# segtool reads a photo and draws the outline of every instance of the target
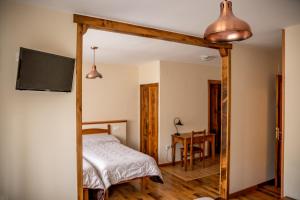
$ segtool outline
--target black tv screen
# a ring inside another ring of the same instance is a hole
[[[29,49],[21,47],[20,49],[18,70],[16,86],[16,90],[27,90],[48,91],[71,92],[73,79],[74,67],[75,59],[52,54]]]

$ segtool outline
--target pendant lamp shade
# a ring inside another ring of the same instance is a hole
[[[101,78],[103,78],[102,74],[97,71],[96,66],[97,65],[93,65],[91,70],[86,76],[87,79],[94,79],[98,77]]]
[[[252,32],[250,27],[249,24],[242,20],[238,18],[233,14],[232,7],[232,3],[231,1],[223,0],[220,5],[221,9],[221,12],[219,17],[215,22],[208,26],[205,32],[204,37],[207,41],[208,40],[212,42],[226,42],[239,41],[247,39],[251,37],[252,36]]]
[[[103,78],[102,74],[97,71],[95,63],[95,51],[99,48],[94,46],[90,48],[93,50],[93,61],[94,59],[93,63],[94,62],[91,70],[86,76],[87,79],[94,79],[98,77],[101,78]]]

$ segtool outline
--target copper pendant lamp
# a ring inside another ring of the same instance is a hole
[[[91,70],[86,76],[87,79],[94,79],[98,77],[101,78],[103,78],[102,74],[97,71],[95,63],[95,51],[99,48],[95,46],[94,46],[90,48],[93,50],[93,65]]]
[[[220,5],[221,8],[221,12],[219,18],[206,29],[204,36],[205,39],[210,41],[213,42],[226,42],[239,41],[247,39],[251,37],[252,36],[252,32],[250,27],[249,24],[242,20],[237,18],[233,13],[232,8],[232,2],[227,0],[223,0]]]

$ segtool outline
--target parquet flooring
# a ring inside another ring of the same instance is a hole
[[[120,185],[116,185],[111,188],[109,192],[109,199],[114,200],[192,200],[201,197],[210,197],[214,198],[218,197],[218,191],[219,175],[214,175],[199,179],[187,182],[183,181],[175,176],[168,173],[164,171],[162,171],[164,179],[164,184],[155,183],[151,181],[147,181],[147,185],[144,191],[141,191],[140,186],[140,180],[133,181],[129,183],[125,183]],[[279,199],[278,193],[274,190],[272,186],[263,186],[254,191],[248,192],[247,194],[234,198],[241,200],[274,200]]]

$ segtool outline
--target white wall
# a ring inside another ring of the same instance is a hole
[[[221,80],[221,71],[220,66],[212,66],[198,65],[161,61],[160,82],[160,121],[159,152],[159,163],[166,163],[171,161],[171,149],[166,150],[166,145],[171,145],[171,135],[176,132],[173,122],[175,117],[180,117],[184,125],[185,126],[179,127],[179,132],[190,132],[193,130],[200,130],[207,129],[208,123],[208,80]],[[179,157],[179,152],[176,153]]]
[[[74,86],[72,93],[20,91],[15,90],[17,71],[16,53],[21,46],[71,57],[75,58],[76,36],[76,26],[72,22],[72,14],[63,13],[38,7],[5,2],[0,1],[0,25],[1,29],[0,38],[0,91],[1,95],[0,116],[0,199],[7,200],[49,200],[63,200],[76,198],[76,168],[75,113],[75,93]]]
[[[255,185],[262,182],[272,179],[274,176],[274,152],[275,138],[274,134],[275,126],[275,70],[279,62],[279,58],[274,56],[274,52],[254,47],[234,45],[232,56],[232,95],[231,128],[231,144],[230,167],[230,193],[232,193]]]
[[[33,200],[37,199],[50,200],[76,199],[76,161],[75,120],[75,93],[61,93],[18,91],[14,90],[17,71],[16,53],[20,46],[46,51],[66,56],[75,57],[76,27],[72,22],[72,14],[58,12],[39,7],[8,3],[0,0],[0,25],[1,29],[0,40],[0,91],[1,95],[0,118],[0,199],[13,199]],[[274,58],[269,51],[251,48],[235,46],[233,51],[232,70],[232,126],[230,191],[234,192],[267,180],[273,177],[274,140],[271,135],[274,131],[275,107],[275,86],[273,69],[275,64]],[[182,82],[182,76],[170,67],[178,68],[176,64],[165,63],[165,69],[161,69],[161,86],[165,85],[162,79],[168,73],[174,73],[177,78],[171,78],[180,88],[170,89],[174,98],[162,98],[162,105],[176,100],[176,108],[182,108],[185,103],[180,99],[189,97],[192,93],[189,89],[199,77],[191,73],[189,77],[196,77]],[[170,144],[170,134],[174,133],[173,120],[174,116],[181,116],[185,125],[181,131],[190,130],[189,126],[193,123],[199,123],[191,129],[206,128],[207,122],[196,114],[185,114],[180,111],[161,117],[166,123],[165,127],[161,126],[161,138],[166,144]],[[294,115],[299,110],[293,104],[297,90],[287,91],[286,97],[291,106],[286,108],[287,120],[290,116],[291,125],[286,123],[287,141],[294,140],[286,150],[287,158],[296,157],[292,152],[297,152],[296,145],[298,139],[295,135],[297,129]],[[289,61],[296,60],[296,58],[287,58],[287,84],[298,85],[295,80],[297,75],[296,62],[289,66]],[[294,195],[289,193],[293,188],[295,176],[287,174],[286,189],[287,195]],[[288,158],[290,169],[295,170],[299,168],[299,162]],[[287,49],[293,49],[292,42],[288,42]],[[206,112],[201,106],[197,113]],[[195,103],[196,99],[189,99],[190,103]],[[161,143],[159,147],[164,149],[165,144]],[[188,93],[181,96],[178,91]],[[289,29],[286,37],[289,41]],[[165,155],[161,155],[161,159],[165,159]],[[184,73],[188,72],[184,70],[178,70]],[[160,90],[165,91],[164,86]],[[193,121],[198,117],[199,121]],[[294,34],[292,28],[290,33]]]
[[[131,147],[138,149],[139,147],[139,125],[139,99],[138,94],[139,90],[138,77],[138,67],[134,66],[118,65],[109,65],[97,64],[98,68],[104,78],[102,79],[92,79],[92,80],[83,78],[83,121],[95,121],[118,120],[128,120],[127,125],[127,144]],[[90,69],[91,64],[84,64],[84,76]]]
[[[284,156],[284,195],[297,199],[300,199],[300,192],[299,188],[300,184],[300,159],[299,155],[300,139],[300,123],[299,116],[300,110],[299,101],[300,95],[299,84],[300,66],[299,62],[300,44],[300,25],[296,25],[285,29],[286,33],[285,39],[286,43],[285,54],[285,117]]]

